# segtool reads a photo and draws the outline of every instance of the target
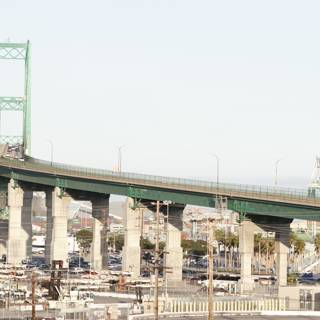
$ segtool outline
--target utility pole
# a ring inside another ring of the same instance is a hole
[[[7,308],[9,309],[10,308],[10,304],[11,290],[11,280],[9,277],[9,289],[8,293]]]
[[[118,172],[121,173],[122,171],[122,148],[126,146],[122,145],[118,147]]]
[[[209,219],[208,222],[208,249],[209,253],[208,266],[208,320],[213,320],[214,318],[213,293],[213,275],[214,259],[213,248],[214,234],[214,230],[213,219]]]
[[[154,308],[155,320],[159,320],[159,286],[158,282],[159,270],[159,236],[160,230],[159,226],[160,214],[160,203],[161,202],[157,201],[156,206],[156,227],[155,256],[155,285]]]
[[[217,165],[216,170],[216,177],[217,187],[219,190],[219,184],[220,168],[220,159],[216,154],[212,154],[212,156],[216,158]]]
[[[258,249],[259,250],[258,257],[259,261],[258,262],[258,273],[260,276],[261,265],[260,267],[261,263],[261,238],[259,238]]]
[[[140,216],[141,214],[140,229],[140,266],[142,266],[143,262],[143,249],[142,251],[143,245],[143,239],[144,223],[144,209],[140,207],[139,206]]]
[[[32,282],[31,280],[32,284],[32,320],[36,320],[36,314],[35,295],[36,281],[36,277],[34,272],[32,272]]]
[[[168,255],[167,249],[164,253],[164,261],[165,265],[164,267],[165,285],[165,301],[167,301],[168,295],[168,275],[167,258],[167,253]],[[167,204],[167,208],[165,224],[164,228],[165,228],[166,239],[166,243],[168,243],[168,233],[169,215],[169,201],[167,201],[166,206]]]

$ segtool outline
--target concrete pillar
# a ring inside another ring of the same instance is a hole
[[[45,248],[45,259],[47,264],[50,265],[52,261],[51,260],[51,252],[52,232],[52,223],[53,219],[52,214],[52,191],[47,191],[46,194],[46,229]]]
[[[7,254],[7,263],[18,264],[24,259],[27,258],[27,242],[28,236],[26,232],[22,227],[22,209],[24,198],[24,193],[22,189],[11,179],[8,185],[8,195],[9,217],[8,235]]]
[[[7,255],[7,250],[8,232],[8,226],[9,220],[0,220],[0,232],[1,230],[0,237],[0,257],[1,259],[2,255]]]
[[[68,206],[71,199],[62,195],[61,189],[57,187],[51,192],[46,192],[47,216],[47,227],[46,250],[46,257],[47,263],[51,264],[53,260],[63,260],[63,267],[67,267],[68,263],[68,243],[67,234],[68,212]]]
[[[3,255],[7,255],[7,250],[6,241],[0,240],[0,259]]]
[[[1,259],[2,255],[7,255],[7,250],[8,230],[8,220],[4,220],[0,219],[0,231],[1,229],[0,238],[0,257]],[[3,182],[5,181],[0,180],[0,214],[4,213],[6,212],[7,204],[7,195],[8,183]]]
[[[102,226],[101,222],[97,219],[93,219],[93,223],[92,221],[93,227],[93,237],[91,247],[91,263],[93,270],[100,271],[102,268],[102,257],[100,253],[101,251],[101,236]]]
[[[165,254],[165,265],[168,269],[166,270],[170,271],[166,274],[167,281],[170,282],[182,281],[183,252],[181,245],[181,233],[183,225],[182,220],[184,206],[180,206],[172,207],[169,206],[169,215],[167,232],[166,237],[166,246],[165,250],[168,254]]]
[[[254,250],[254,225],[252,221],[248,220],[245,220],[241,222],[239,229],[239,250],[241,258],[241,269],[240,273],[241,277],[240,282],[240,292],[242,293],[253,290],[254,282],[251,275],[251,270],[252,258]]]
[[[287,225],[281,225],[280,230],[276,231],[275,238],[275,246],[276,260],[276,264],[277,280],[278,286],[286,286],[287,284],[287,276],[288,258],[290,243],[289,245],[290,239],[290,224],[285,224]]]
[[[125,236],[124,241],[124,246],[122,252],[122,270],[132,272],[134,277],[140,276],[140,268],[141,250],[140,246],[141,224],[141,210],[145,209],[138,209],[134,210],[132,209],[134,202],[132,198],[128,198],[126,202],[126,209],[124,221]]]
[[[7,193],[8,183],[4,183],[4,182],[0,180],[0,210],[5,210],[7,206]],[[5,190],[2,189],[5,188]]]
[[[93,239],[91,249],[91,261],[93,269],[99,271],[107,269],[108,265],[108,255],[107,232],[109,212],[109,195],[98,195],[91,198],[92,206],[93,226]]]
[[[31,260],[32,254],[32,207],[33,195],[33,191],[24,191],[23,203],[22,212],[21,223],[22,227],[25,232],[26,236],[26,256],[30,258]]]

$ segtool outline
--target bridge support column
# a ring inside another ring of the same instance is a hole
[[[21,221],[22,227],[26,235],[26,256],[31,259],[32,257],[32,207],[33,195],[33,191],[24,191],[23,205],[22,210],[22,214]]]
[[[22,188],[15,184],[14,180],[11,179],[8,185],[8,195],[9,217],[8,233],[7,256],[7,263],[18,264],[22,262],[20,261],[28,257],[28,252],[31,252],[31,247],[26,246],[32,241],[32,236],[30,230],[32,230],[32,225],[28,226],[27,230],[25,229],[28,219],[31,224],[31,211],[32,193],[28,192],[24,192]],[[24,218],[21,214],[24,214],[28,217]],[[26,207],[22,208],[25,202]]]
[[[108,254],[107,233],[109,210],[109,195],[99,195],[101,196],[96,196],[91,199],[92,206],[93,226],[93,239],[91,248],[92,252],[91,256],[92,261],[91,262],[94,270],[99,271],[107,269],[108,265]]]
[[[46,191],[46,229],[45,248],[45,258],[46,264],[51,265],[52,260],[51,259],[51,252],[52,232],[52,224],[53,220],[52,213],[52,191]]]
[[[65,267],[68,265],[68,243],[67,234],[68,212],[69,198],[63,196],[62,192],[60,188],[56,187],[52,192],[46,192],[47,216],[47,226],[46,249],[46,259],[47,263],[52,264],[52,260],[63,260],[63,267]]]
[[[141,257],[140,238],[141,229],[140,228],[140,210],[137,209],[135,210],[132,209],[133,205],[133,199],[128,198],[126,204],[126,210],[124,222],[125,235],[122,260],[122,270],[132,272],[134,277],[140,277],[140,261]]]
[[[165,251],[167,252],[165,255],[165,266],[168,268],[166,274],[166,279],[169,283],[182,281],[183,254],[183,250],[181,246],[181,233],[183,225],[182,222],[182,218],[184,206],[169,207],[169,213],[167,230],[166,239],[166,246]]]
[[[252,261],[252,257],[254,250],[254,235],[255,227],[254,223],[250,220],[245,220],[241,222],[239,229],[239,248],[241,259],[241,269],[240,273],[241,277],[239,282],[240,288],[241,293],[252,291],[254,286],[254,282],[252,278],[252,267],[251,269]]]
[[[287,274],[288,260],[288,256],[290,244],[289,245],[290,239],[290,223],[286,223],[288,224],[281,224],[280,229],[279,231],[276,231],[275,238],[275,246],[276,260],[276,264],[277,280],[278,286],[286,286],[287,284]]]
[[[8,220],[0,220],[0,228],[1,232],[0,245],[0,257],[3,255],[7,255],[7,250],[8,232]]]
[[[1,232],[0,239],[0,256],[5,255],[7,255],[7,251],[8,231],[8,224],[9,220],[3,219],[5,220],[0,220],[0,228]],[[0,178],[0,213],[2,213],[6,212],[7,208],[7,199],[8,183],[7,181]]]

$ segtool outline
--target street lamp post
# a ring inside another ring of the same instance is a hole
[[[168,297],[168,278],[167,259],[167,250],[165,250],[164,255],[164,265],[165,263],[164,271],[165,289],[165,299],[169,298]],[[173,204],[172,203],[172,201],[164,201],[163,204],[167,206],[167,209],[165,223],[166,241],[167,244],[168,242],[168,235],[169,229],[168,231],[169,217],[169,205]]]
[[[213,220],[211,219],[207,221],[208,225],[208,281],[208,320],[213,320],[214,318],[214,313],[213,292],[213,280],[214,258],[213,250],[214,232],[214,227]],[[219,192],[220,164],[220,159],[217,154],[211,154],[212,156],[216,158],[216,180],[218,193],[217,191],[216,196],[216,207],[218,203],[219,212],[221,209],[219,198]],[[226,264],[226,259],[225,262]]]
[[[279,159],[275,162],[275,172],[274,183],[276,187],[278,184],[278,166],[281,160],[282,162],[283,158],[281,158]]]
[[[50,149],[51,155],[50,159],[51,157],[51,167],[53,164],[53,144],[52,140],[48,139],[45,140],[50,144]]]
[[[213,282],[214,257],[213,246],[215,229],[214,226],[213,219],[208,219],[208,241],[208,293],[208,320],[213,320],[214,318],[214,308],[213,293],[214,289]]]
[[[122,171],[122,148],[126,146],[122,145],[118,147],[118,172],[121,173]]]
[[[211,154],[212,156],[216,158],[217,165],[216,168],[216,176],[217,186],[219,186],[219,182],[220,170],[220,158],[215,154]]]

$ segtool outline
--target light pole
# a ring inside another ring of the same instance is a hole
[[[283,158],[281,158],[279,159],[275,162],[275,172],[274,183],[276,187],[278,184],[278,166],[281,160],[282,162]]]
[[[217,185],[219,188],[219,184],[220,168],[220,159],[216,154],[212,154],[210,155],[216,158],[217,165],[216,168],[216,177]]]
[[[53,144],[52,140],[48,139],[45,140],[50,144],[51,159],[51,166],[53,166]]]
[[[124,145],[122,145],[118,147],[118,172],[121,173],[122,171],[122,148],[126,146]]]
[[[213,219],[208,219],[208,241],[208,292],[208,320],[213,320],[214,318],[214,313],[213,292],[214,290],[213,281],[214,257],[213,247],[214,237],[215,228],[214,226]]]
[[[167,256],[167,248],[164,253],[164,261],[165,267],[164,267],[165,293],[165,298],[167,301],[168,295],[168,281]],[[168,243],[168,235],[169,229],[168,231],[169,217],[169,205],[173,204],[172,203],[172,201],[164,201],[163,204],[167,206],[166,219],[165,227],[166,237],[166,243]]]
[[[155,252],[155,272],[154,270],[155,276],[155,291],[154,306],[154,310],[155,320],[159,320],[159,286],[158,282],[159,270],[159,262],[160,258],[159,245],[159,239],[160,229],[159,225],[160,213],[160,201],[157,201],[156,210],[156,231]]]

